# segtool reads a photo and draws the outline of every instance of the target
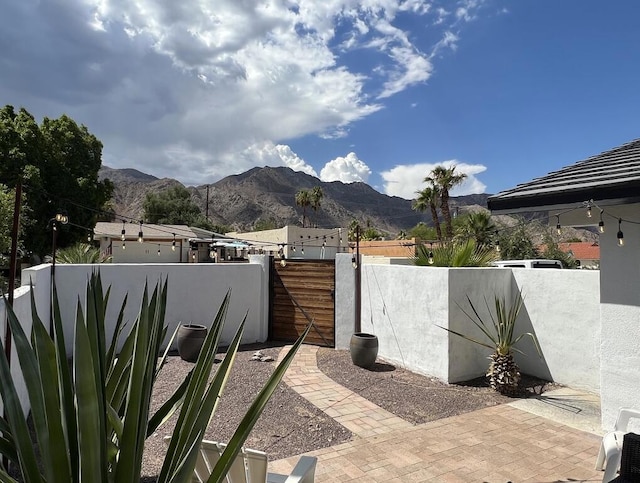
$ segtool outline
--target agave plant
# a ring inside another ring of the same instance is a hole
[[[508,395],[517,395],[521,376],[519,368],[513,357],[513,352],[523,353],[515,347],[526,335],[532,339],[539,355],[543,356],[537,339],[534,334],[529,332],[515,336],[515,326],[524,302],[521,291],[517,291],[512,301],[508,304],[504,297],[494,296],[494,312],[493,314],[485,297],[485,303],[489,317],[489,321],[483,320],[476,307],[467,295],[467,300],[472,312],[470,312],[461,307],[463,312],[485,336],[487,340],[480,340],[445,327],[440,327],[453,334],[494,351],[489,357],[491,361],[487,373],[491,387],[501,393]]]
[[[489,266],[492,262],[496,260],[498,255],[495,250],[487,246],[478,246],[473,239],[463,241],[455,241],[447,242],[432,249],[420,244],[417,248],[417,254],[414,261],[415,265],[424,266],[451,267],[478,267]]]
[[[32,295],[33,324],[30,340],[9,306],[8,318],[28,392],[36,441],[31,439],[4,351],[0,351],[0,394],[4,403],[6,418],[0,418],[0,454],[14,464],[25,483],[112,482],[139,483],[145,439],[179,409],[178,418],[158,480],[162,483],[191,481],[198,448],[224,388],[239,346],[246,317],[241,323],[214,377],[210,377],[230,298],[227,293],[213,322],[197,361],[189,375],[170,398],[153,415],[149,409],[153,384],[167,354],[159,358],[161,344],[167,333],[164,320],[167,297],[167,281],[157,284],[151,296],[145,287],[139,314],[123,341],[124,327],[123,319],[126,297],[122,303],[111,344],[106,344],[105,317],[110,289],[104,294],[100,274],[92,274],[87,286],[84,312],[79,301],[76,315],[72,362],[68,363],[60,313],[54,287],[54,337],[50,336],[38,316]],[[244,417],[208,482],[219,482],[229,469],[235,457],[283,375],[308,331],[309,326],[276,369]],[[15,482],[5,468],[0,467],[0,482]]]

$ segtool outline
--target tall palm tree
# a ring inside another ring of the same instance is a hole
[[[453,235],[453,230],[450,210],[449,205],[449,191],[460,183],[466,178],[466,174],[454,172],[456,167],[446,168],[443,166],[436,166],[424,180],[426,182],[437,187],[440,195],[441,209],[445,223],[447,239],[451,239]]]
[[[436,186],[429,186],[421,190],[416,192],[419,196],[412,202],[412,210],[423,212],[429,208],[436,231],[438,240],[442,240],[442,235],[440,223],[437,211],[437,207],[439,202],[440,196]]]
[[[301,206],[303,211],[302,223],[302,227],[305,228],[306,214],[306,208],[311,205],[311,195],[309,191],[304,189],[301,189],[296,193],[295,198],[295,202],[297,206]]]
[[[323,191],[320,186],[316,186],[311,189],[310,195],[310,204],[314,212],[314,216],[316,219],[316,226],[317,224],[317,211],[320,207],[323,196]]]

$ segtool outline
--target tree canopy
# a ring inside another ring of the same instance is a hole
[[[51,218],[60,210],[66,211],[71,223],[58,232],[58,246],[63,247],[86,238],[87,230],[93,228],[104,205],[111,197],[113,186],[108,180],[100,181],[97,174],[101,166],[102,143],[83,125],[79,126],[74,120],[65,115],[57,119],[44,118],[40,126],[28,111],[22,108],[16,113],[13,106],[8,105],[0,109],[0,182],[11,189],[22,183],[24,190],[24,209],[31,213],[32,222],[24,226],[24,249],[42,256],[51,249]]]
[[[150,192],[146,194],[143,204],[143,215],[145,222],[149,223],[164,224],[181,224],[213,230],[214,226],[202,213],[201,209],[193,200],[189,191],[183,185],[177,185],[158,193]]]

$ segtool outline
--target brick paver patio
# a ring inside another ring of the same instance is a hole
[[[285,382],[303,396],[354,433],[354,439],[349,442],[308,453],[319,458],[315,482],[486,482],[490,483],[523,482],[600,482],[603,473],[593,470],[601,438],[596,435],[578,430],[508,405],[500,405],[457,416],[415,426],[399,418],[332,381],[316,367],[316,347],[306,345],[301,347],[285,377]],[[269,462],[270,471],[286,473],[290,471],[298,457]]]

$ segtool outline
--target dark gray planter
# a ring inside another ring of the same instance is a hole
[[[176,335],[178,352],[182,359],[189,362],[196,362],[201,349],[207,334],[207,327],[196,324],[181,324]]]
[[[374,335],[366,333],[354,333],[351,338],[350,345],[350,352],[353,363],[359,367],[368,368],[374,364],[378,353],[378,338]]]

